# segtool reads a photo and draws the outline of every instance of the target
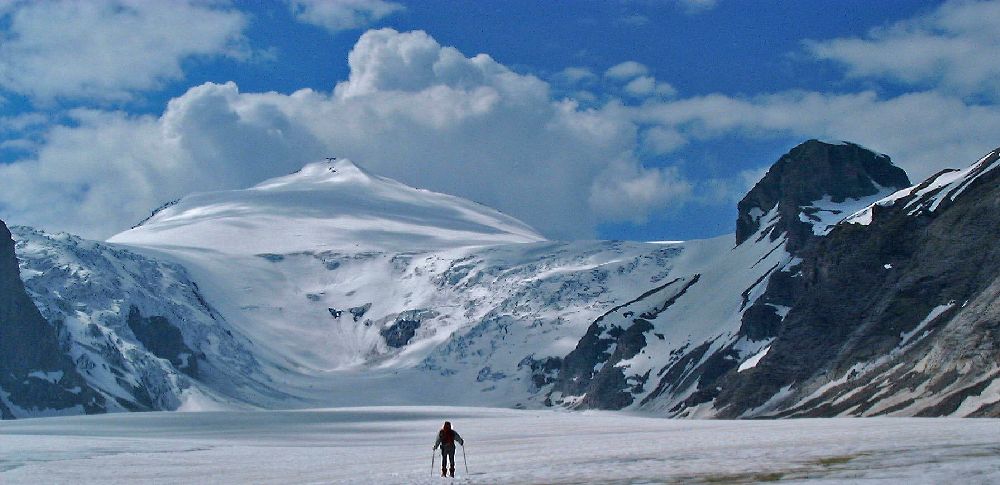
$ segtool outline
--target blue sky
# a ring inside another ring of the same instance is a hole
[[[727,234],[734,230],[735,203],[778,157],[806,138],[852,140],[892,156],[916,181],[944,167],[964,166],[999,144],[1000,2],[667,0],[544,2],[333,0],[174,2],[101,0],[0,2],[0,219],[102,239],[128,227],[161,204],[194,191],[242,188],[326,155],[349,157],[372,171],[417,186],[467,197],[519,217],[552,238],[687,239]]]

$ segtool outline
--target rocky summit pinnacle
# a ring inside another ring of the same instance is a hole
[[[771,222],[774,230],[766,231],[774,238],[786,232],[791,250],[801,247],[811,233],[812,222],[819,221],[822,216],[834,213],[842,218],[850,214],[835,209],[825,208],[816,202],[825,200],[827,204],[841,204],[850,200],[859,200],[889,193],[912,185],[905,172],[893,164],[887,155],[876,153],[859,145],[848,142],[829,143],[813,139],[798,145],[774,163],[767,173],[739,203],[736,236],[737,246],[761,230],[762,223]],[[765,222],[764,216],[773,210],[777,210],[777,218]]]

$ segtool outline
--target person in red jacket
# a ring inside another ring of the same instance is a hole
[[[451,423],[446,421],[443,427],[438,433],[436,442],[433,449],[436,450],[440,445],[442,456],[442,477],[446,477],[449,470],[448,465],[450,459],[450,476],[454,478],[455,468],[455,461],[456,441],[464,447],[464,441],[460,435],[451,427]]]

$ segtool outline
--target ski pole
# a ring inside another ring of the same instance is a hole
[[[464,461],[466,475],[468,475],[468,469],[466,455],[464,444],[462,445],[463,455],[463,463]]]
[[[432,450],[432,476],[436,475],[435,474],[435,467],[434,465],[435,461],[436,449],[434,450]]]

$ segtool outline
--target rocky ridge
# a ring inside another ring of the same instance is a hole
[[[693,342],[669,348],[667,363],[651,376],[660,380],[652,391],[623,384],[650,380],[647,366],[642,374],[605,353],[595,363],[614,366],[619,378],[613,389],[587,388],[585,398],[571,402],[570,406],[609,409],[631,407],[655,409],[670,415],[732,418],[848,415],[997,416],[1000,399],[1000,323],[997,316],[1000,311],[1000,254],[994,241],[1000,230],[1000,157],[995,150],[968,169],[943,172],[915,186],[900,189],[907,177],[886,158],[851,144],[830,144],[811,140],[782,157],[741,202],[735,251],[773,241],[789,255],[744,291],[740,329],[697,344]],[[627,305],[617,311],[630,317],[616,327],[619,341],[634,355],[661,324]],[[875,193],[882,196],[854,214],[840,207],[833,225],[814,217],[817,199],[836,203],[870,200]],[[592,376],[567,374],[559,377],[576,384]],[[582,339],[575,354],[592,345]],[[592,331],[608,325],[600,320],[591,325]],[[557,379],[556,390],[568,387]]]

